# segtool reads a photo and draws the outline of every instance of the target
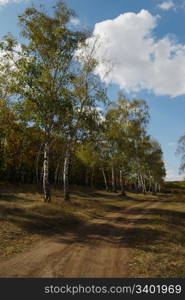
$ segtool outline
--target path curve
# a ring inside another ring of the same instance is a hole
[[[41,278],[45,277],[50,278],[70,278],[74,277],[78,278],[93,277],[130,277],[130,250],[127,241],[132,230],[132,237],[134,228],[139,219],[143,217],[143,209],[156,207],[155,200],[151,202],[144,201],[123,211],[109,213],[106,216],[94,219],[90,222],[72,229],[62,235],[57,235],[52,238],[44,239],[33,246],[29,251],[19,254],[4,262],[0,263],[0,277],[6,278],[9,277],[18,277],[29,278],[27,277]]]

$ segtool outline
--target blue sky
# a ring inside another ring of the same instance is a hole
[[[149,133],[161,143],[167,170],[167,179],[170,180],[180,179],[178,171],[180,160],[175,154],[179,137],[185,133],[185,30],[185,0],[166,1],[160,0],[95,0],[91,1],[83,0],[69,0],[65,2],[76,11],[79,19],[73,20],[74,26],[85,27],[91,28],[95,34],[108,37],[99,53],[100,57],[104,55],[107,59],[113,59],[116,67],[107,80],[109,84],[108,92],[111,100],[116,99],[117,93],[121,87],[129,97],[137,97],[145,99],[149,105],[151,118],[149,128]],[[48,8],[55,4],[56,0],[0,0],[0,33],[1,39],[8,31],[18,37],[19,30],[17,17],[23,12],[26,7],[33,3],[34,5],[45,4]],[[102,76],[102,70],[99,70],[99,75]]]

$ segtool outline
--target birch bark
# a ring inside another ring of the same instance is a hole
[[[48,202],[47,203],[51,202],[51,196],[49,182],[49,142],[45,142],[44,149],[44,155],[43,172],[43,184],[44,198],[44,202]]]

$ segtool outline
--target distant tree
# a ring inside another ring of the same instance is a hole
[[[120,184],[121,188],[121,192],[124,193],[123,189],[123,174],[126,174],[129,167],[128,164],[128,159],[130,156],[131,147],[135,147],[135,151],[131,154],[136,155],[136,145],[140,139],[143,134],[145,134],[145,127],[148,121],[149,116],[148,112],[148,108],[145,101],[141,100],[136,100],[130,101],[120,92],[117,102],[113,104],[113,108],[109,109],[106,115],[106,139],[109,146],[109,159],[112,175],[112,191],[116,192],[116,170],[119,170]]]
[[[178,141],[178,145],[176,153],[177,153],[177,155],[181,156],[181,161],[179,169],[180,174],[184,173],[185,171],[185,135],[184,135],[180,137]]]

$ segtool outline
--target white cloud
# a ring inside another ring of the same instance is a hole
[[[184,176],[185,175],[179,175],[175,170],[171,169],[166,169],[166,176],[165,181],[179,181],[183,180]]]
[[[74,26],[79,26],[80,25],[80,21],[79,18],[75,17],[72,17],[70,20],[70,24],[72,24]]]
[[[177,168],[166,161],[165,160],[165,164],[166,174],[165,181],[179,181],[183,180],[184,176],[185,175],[179,175]]]
[[[169,10],[173,8],[174,8],[174,4],[173,1],[165,1],[159,5],[158,6],[160,9],[165,10]]]
[[[96,52],[96,56],[100,63],[95,72],[107,83],[116,83],[122,88],[130,92],[136,92],[143,89],[147,89],[152,91],[157,95],[169,95],[173,97],[180,95],[185,94],[185,45],[178,43],[169,35],[157,40],[152,31],[157,27],[158,16],[153,16],[146,10],[141,10],[138,14],[134,13],[125,13],[112,20],[107,20],[96,24],[93,33],[93,37],[87,41],[92,46],[95,40],[99,37],[100,44]],[[105,77],[105,72],[111,67],[110,71]]]
[[[11,3],[9,4],[13,3],[17,3],[22,2],[27,0],[0,0],[0,6],[1,6]]]

